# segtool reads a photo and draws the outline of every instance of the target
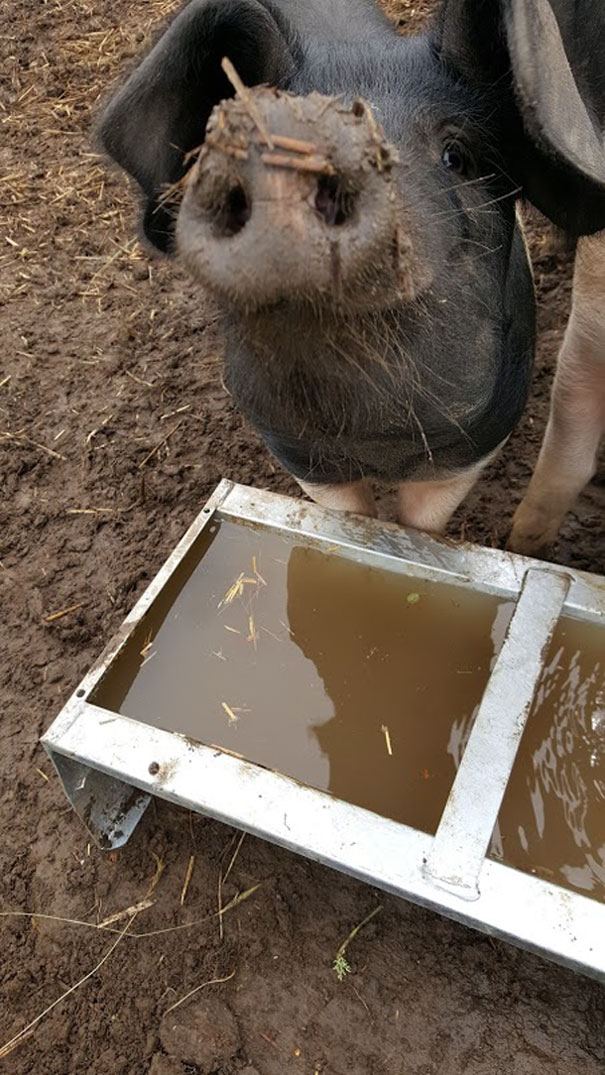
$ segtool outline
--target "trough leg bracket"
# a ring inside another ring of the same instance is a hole
[[[117,849],[127,842],[150,802],[150,795],[124,782],[59,753],[47,748],[51,760],[59,776],[66,794],[74,810],[84,823],[96,845],[105,850]]]

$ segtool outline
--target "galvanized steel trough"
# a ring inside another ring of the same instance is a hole
[[[543,655],[561,613],[601,625],[605,649],[605,579],[495,550],[452,543],[376,521],[327,511],[312,504],[222,481],[108,646],[80,684],[42,740],[74,808],[100,847],[117,848],[127,841],[154,795],[236,826],[407,899],[605,981],[605,904],[485,857],[543,663]],[[189,549],[212,519],[240,522],[296,537],[319,547],[337,544],[352,559],[420,578],[446,582],[516,601],[508,633],[494,667],[435,836],[430,836],[222,751],[98,707],[88,698]]]

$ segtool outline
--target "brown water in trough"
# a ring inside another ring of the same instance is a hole
[[[345,557],[337,547],[312,547],[274,533],[223,522],[215,525],[193,548],[90,700],[103,707],[230,751],[365,808],[431,833],[436,829],[493,662],[502,642],[513,609],[510,602],[364,565]]]
[[[309,546],[296,539],[227,522],[212,523],[188,554],[90,700],[103,707],[232,752],[348,801],[429,833],[436,830],[491,670],[513,611],[513,603],[443,583],[437,584],[357,563],[335,546]],[[557,627],[500,813],[490,854],[512,866],[605,901],[605,660],[598,628],[564,618]]]
[[[547,655],[545,667],[503,802],[491,849],[492,856],[526,872],[534,873],[553,883],[570,887],[605,903],[605,655],[603,643],[603,627],[563,618],[558,625]]]

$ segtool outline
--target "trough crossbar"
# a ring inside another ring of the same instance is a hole
[[[541,569],[529,569],[524,578],[521,591],[506,637],[491,674],[425,866],[426,877],[468,899],[477,899],[479,895],[479,877],[539,680],[544,669],[544,656],[559,618],[569,586],[569,579],[564,575]]]

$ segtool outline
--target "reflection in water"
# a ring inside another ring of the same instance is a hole
[[[313,549],[295,547],[289,556],[287,616],[293,641],[313,663],[335,710],[330,721],[311,722],[312,729],[330,763],[329,788],[335,795],[430,832],[435,830],[456,771],[448,752],[453,726],[470,730],[494,655],[495,637],[503,635],[510,618],[510,607],[491,599],[473,597],[450,587],[440,587],[319,554]]]
[[[492,854],[519,868],[536,872],[550,880],[572,886],[605,901],[605,657],[600,640],[601,628],[563,618],[555,633],[499,818],[501,839],[492,843]]]

